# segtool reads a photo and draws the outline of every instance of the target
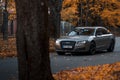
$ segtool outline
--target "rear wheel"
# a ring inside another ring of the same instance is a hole
[[[64,52],[57,52],[58,55],[64,55],[66,53]]]
[[[89,54],[93,55],[94,54],[96,53],[96,44],[93,42],[91,42],[90,49],[89,50]]]
[[[112,40],[108,49],[106,50],[109,52],[113,52],[114,50],[114,46],[115,44],[113,40]]]

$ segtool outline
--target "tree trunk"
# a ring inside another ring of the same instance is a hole
[[[19,80],[53,80],[53,78],[51,72],[50,66],[49,53],[49,44],[48,27],[48,11],[47,0],[16,0],[17,19],[17,38],[16,43],[17,41],[18,60],[19,78]]]
[[[55,39],[59,37],[60,37],[60,25],[61,17],[60,13],[62,6],[62,0],[49,0],[50,16],[51,17],[50,20],[51,23],[49,24],[51,24],[53,28],[54,26],[54,37]]]
[[[8,13],[6,9],[3,11],[3,24],[2,28],[3,36],[3,40],[8,40]]]
[[[89,23],[90,22],[89,19],[90,14],[89,10],[90,6],[88,5],[90,5],[89,0],[86,0],[86,7],[87,5],[86,12],[86,17],[85,26],[90,26]]]

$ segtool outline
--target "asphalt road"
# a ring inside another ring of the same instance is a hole
[[[62,55],[63,56],[58,55],[55,53],[51,54],[51,64],[52,72],[55,73],[62,70],[72,69],[73,68],[87,66],[91,66],[104,64],[117,62],[120,61],[120,37],[116,38],[116,40],[115,48],[114,52],[108,52],[104,51],[98,52],[94,55],[89,55],[82,53],[84,54],[70,55],[72,54]]]
[[[119,37],[117,38],[116,39],[116,43],[114,52],[109,53],[104,51],[100,52],[97,52],[97,54],[93,55],[79,54],[81,55],[73,55],[69,54],[61,56],[56,54],[57,53],[51,53],[50,57],[51,63],[52,74],[53,73],[54,73],[58,72],[62,70],[66,70],[70,69],[84,66],[99,65],[103,64],[112,63],[120,61],[120,37]],[[18,73],[17,62],[17,58],[6,58],[4,59],[0,59],[0,80],[12,80],[16,78],[17,78]]]

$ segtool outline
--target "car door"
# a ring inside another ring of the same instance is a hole
[[[96,36],[95,40],[96,44],[96,49],[104,49],[105,48],[106,40],[105,36],[102,31],[104,31],[100,28],[99,27],[96,31]]]
[[[110,34],[108,30],[103,28],[100,30],[102,31],[102,35],[104,39],[104,41],[102,45],[105,47],[103,48],[108,48],[109,45],[111,40],[110,39]]]

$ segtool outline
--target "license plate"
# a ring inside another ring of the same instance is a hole
[[[72,46],[68,45],[64,45],[63,48],[72,48]]]

